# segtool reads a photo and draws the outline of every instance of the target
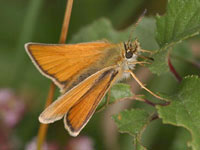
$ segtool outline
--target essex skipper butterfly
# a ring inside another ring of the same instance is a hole
[[[127,77],[130,75],[134,78],[141,87],[157,98],[162,99],[162,98],[152,92],[148,89],[140,82],[132,71],[136,64],[141,64],[146,62],[136,60],[142,52],[149,52],[141,48],[138,40],[130,41],[116,44],[111,43],[106,41],[74,44],[50,44],[28,43],[25,46],[26,51],[37,69],[45,76],[50,79],[60,88],[62,95],[41,113],[39,117],[39,121],[45,124],[52,123],[64,117],[64,124],[66,128],[72,136],[77,136],[90,119],[102,99],[113,84],[121,78]]]

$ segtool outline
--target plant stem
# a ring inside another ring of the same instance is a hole
[[[67,36],[69,25],[71,13],[73,4],[73,0],[68,0],[66,6],[65,14],[62,27],[59,43],[62,44],[64,44],[67,38]],[[41,150],[41,148],[44,142],[46,135],[48,127],[48,124],[40,124],[40,127],[38,132],[37,149],[37,150]],[[48,107],[51,103],[53,99],[55,91],[55,84],[52,82],[50,86],[50,88],[46,102],[45,107],[45,108]]]
[[[62,28],[59,42],[60,44],[64,44],[67,38],[68,29],[71,15],[72,8],[73,2],[73,0],[68,0],[67,4],[64,18]]]
[[[171,62],[170,55],[169,53],[168,56],[168,64],[170,71],[180,83],[182,80],[182,78],[175,69]]]
[[[43,124],[41,123],[39,128],[37,142],[37,150],[41,150],[41,148],[44,142],[46,134],[48,128],[48,124]],[[50,105],[53,99],[55,90],[55,86],[53,82],[52,82],[50,86],[50,87],[47,98],[45,106],[45,108]]]

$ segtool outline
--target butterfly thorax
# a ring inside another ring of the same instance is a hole
[[[139,42],[136,40],[132,42],[129,42],[131,41],[125,42],[123,44],[123,55],[122,53],[123,60],[120,64],[121,68],[123,69],[122,72],[124,72],[122,76],[122,78],[127,78],[129,77],[129,73],[125,72],[127,70],[133,70],[135,67],[135,62],[137,62],[137,58],[140,50],[141,49],[140,46]]]
[[[127,42],[116,44],[114,44],[110,43],[109,46],[105,47],[101,47],[103,48],[101,50],[100,48],[96,54],[98,56],[94,56],[93,59],[96,59],[89,67],[83,70],[82,71],[77,78],[67,89],[68,90],[70,89],[93,74],[107,67],[118,65],[121,71],[119,72],[123,72],[125,73],[122,73],[122,78],[127,77],[129,77],[129,73],[124,72],[125,70],[133,70],[135,66],[134,62],[138,61],[137,60],[137,56],[140,48],[139,42],[136,40],[132,42]]]

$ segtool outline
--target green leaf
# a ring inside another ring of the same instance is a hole
[[[115,122],[117,125],[119,132],[123,133],[127,133],[134,137],[134,149],[137,150],[146,150],[146,149],[141,143],[141,137],[143,132],[148,124],[149,124],[152,117],[152,115],[149,115],[145,110],[137,109],[132,109],[130,110],[125,110],[116,115],[113,115],[113,118]]]
[[[138,109],[132,109],[130,110],[125,110],[116,115],[113,116],[113,118],[115,122],[116,123],[119,130],[119,132],[123,133],[127,133],[135,137],[139,136],[139,140],[140,138],[142,133],[146,126],[150,121],[150,116],[146,111]]]
[[[160,106],[157,106],[159,117],[163,119],[163,123],[167,124],[171,124],[176,126],[180,126],[185,128],[191,133],[192,139],[191,143],[190,143],[193,150],[199,150],[200,148],[200,108],[200,98],[199,94],[200,88],[200,78],[196,76],[189,76],[185,78],[184,79],[181,83],[178,91],[177,94],[172,97],[173,100],[170,105],[164,107]]]
[[[113,85],[110,91],[110,94],[107,94],[102,101],[99,106],[98,109],[99,110],[105,106],[106,105],[106,101],[108,98],[109,95],[109,104],[111,104],[115,102],[117,100],[124,98],[133,96],[133,92],[132,94],[130,85],[125,84],[121,83],[116,83],[118,84]]]
[[[150,67],[151,71],[159,75],[159,74],[163,73],[163,70],[167,71],[167,61],[165,61],[167,56],[167,52],[166,52],[168,48],[187,39],[196,35],[200,34],[200,1],[198,0],[170,0],[168,4],[167,11],[165,15],[161,17],[159,15],[156,19],[157,30],[156,31],[156,39],[160,47],[159,53],[155,55],[155,61]],[[164,68],[162,69],[159,68]]]
[[[200,30],[200,1],[198,0],[170,0],[168,4],[167,11],[166,15],[162,17],[157,17],[157,35],[156,37],[157,41],[161,48],[165,47],[169,47],[169,46],[188,38],[199,34]]]
[[[149,69],[154,73],[160,75],[161,73],[163,74],[169,72],[168,62],[168,58],[167,57],[168,53],[170,53],[171,59],[175,59],[180,61],[181,60],[185,62],[189,61],[193,59],[195,59],[194,58],[190,49],[189,45],[186,41],[175,45],[174,45],[170,51],[164,50],[166,51],[161,51],[157,52],[154,56],[154,60],[155,60],[150,66],[149,64]],[[172,63],[174,64],[173,65],[177,68],[177,64]],[[179,68],[180,70],[180,67]]]
[[[152,71],[150,72],[152,72],[158,75],[162,74],[160,73],[165,73],[169,71],[169,68],[167,62],[167,55],[168,51],[160,51],[158,52],[153,56],[154,60],[152,64],[147,67]]]

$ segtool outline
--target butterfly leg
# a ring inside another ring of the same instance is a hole
[[[155,52],[148,50],[142,49],[138,50],[143,53],[147,53],[152,54]]]
[[[138,61],[134,62],[127,63],[129,64],[134,64],[134,65],[138,64],[142,66],[144,66],[144,64],[151,64],[151,63],[143,61]]]
[[[136,76],[131,70],[127,70],[126,72],[129,72],[131,75],[135,80],[141,87],[142,88],[144,89],[152,95],[157,98],[163,100],[167,100],[159,96],[144,86],[144,85]]]

